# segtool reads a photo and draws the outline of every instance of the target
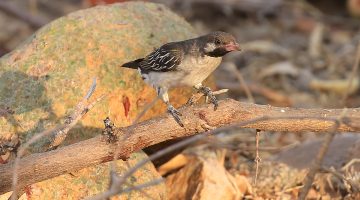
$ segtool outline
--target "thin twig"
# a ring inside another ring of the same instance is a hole
[[[136,186],[133,184],[125,182],[125,185],[130,189],[134,189],[132,190],[137,191],[144,195],[146,198],[146,199],[151,200],[155,200],[155,198],[153,197],[145,191],[143,189],[145,188],[139,188],[139,186]],[[155,183],[154,185],[156,185]]]
[[[355,158],[353,159],[341,168],[342,171],[344,171],[348,169],[349,167],[355,163],[356,163],[360,162],[360,158]]]
[[[221,141],[215,138],[211,138],[204,140],[212,143],[202,145],[207,146],[214,148],[219,148],[224,149],[224,148],[229,150],[241,152],[246,151],[246,152],[250,151],[254,151],[258,150],[259,152],[263,151],[268,152],[272,152],[274,153],[279,152],[294,146],[298,145],[298,143],[292,143],[288,145],[281,147],[272,147],[274,146],[260,147],[256,148],[256,146],[248,146],[244,147],[244,146],[228,144],[228,143]]]
[[[91,96],[96,88],[96,78],[94,78],[92,84],[89,89],[87,93],[84,97],[82,101],[81,101],[76,105],[74,110],[72,114],[67,117],[65,121],[65,127],[54,133],[54,136],[47,150],[51,150],[56,148],[65,140],[70,129],[74,127],[81,118],[98,102],[102,100],[105,96],[106,95],[103,95],[98,98],[93,102],[89,104],[88,105],[88,101]]]
[[[260,134],[261,130],[257,129],[256,130],[256,156],[254,162],[255,160],[256,166],[255,177],[254,182],[255,188],[257,185],[257,180],[258,176],[259,164],[261,161],[261,159],[259,155],[259,142]]]
[[[122,186],[117,183],[120,181],[120,177],[118,175],[116,171],[116,164],[115,162],[111,162],[110,165],[110,178],[109,189],[107,190],[114,190],[114,188],[121,188]],[[141,190],[137,190],[141,193],[148,199],[154,199],[154,198],[150,196],[147,192],[140,189]],[[132,184],[127,182],[123,183],[129,188],[130,188],[134,189],[136,187]],[[108,200],[110,200],[110,197],[105,198]],[[129,163],[128,162],[125,164],[129,165]],[[129,167],[131,166],[127,166]]]
[[[250,103],[255,103],[255,101],[251,91],[248,86],[241,72],[239,71],[234,63],[227,63],[228,66],[224,69],[228,69],[231,73],[234,73],[236,77],[240,84],[240,87],[243,88],[244,91]]]
[[[64,141],[67,136],[68,131],[85,115],[88,111],[90,109],[94,106],[96,102],[100,101],[104,96],[102,96],[95,101],[91,104],[87,105],[87,102],[90,97],[93,93],[96,87],[96,79],[94,78],[91,86],[87,93],[84,97],[82,101],[81,101],[76,105],[74,110],[72,114],[67,117],[65,121],[65,127],[54,133],[54,137],[51,142],[51,143],[48,148],[48,151],[57,147]]]
[[[87,93],[84,98],[87,99],[89,99],[91,97],[95,90],[97,85],[96,83],[96,79],[94,76],[92,84],[89,89]]]
[[[205,134],[200,134],[187,139],[174,144],[155,153],[150,156],[139,162],[125,173],[124,175],[119,178],[123,179],[117,182],[117,185],[121,185],[131,176],[139,169],[149,162],[169,153],[177,149],[181,148],[185,146],[201,139],[205,136],[203,135],[208,135],[208,133],[203,133]],[[88,200],[92,200],[103,199],[112,196],[121,192],[121,187],[118,187],[117,191],[107,191],[101,194],[99,194],[91,198],[86,199]]]
[[[320,166],[327,151],[332,140],[336,133],[335,131],[334,131],[329,134],[324,137],[326,137],[313,164],[312,165],[309,172],[306,177],[304,186],[301,191],[300,193],[299,200],[305,200],[306,197],[309,191],[314,180],[315,176],[318,171]]]
[[[352,68],[352,72],[351,72],[349,80],[347,89],[345,90],[344,95],[342,99],[343,106],[345,106],[346,102],[346,98],[347,99],[354,81],[355,77],[358,76],[357,73],[359,67],[360,61],[360,43],[359,43],[357,48],[356,57],[354,64]]]
[[[20,147],[14,162],[13,176],[12,181],[12,189],[13,193],[11,197],[11,200],[15,199],[19,188],[17,187],[18,179],[18,172],[20,159],[24,154],[25,152],[29,147],[31,145],[40,139],[44,137],[54,133],[55,135],[60,134],[64,135],[64,137],[60,143],[57,144],[60,144],[65,138],[67,133],[96,103],[100,101],[104,96],[102,96],[93,102],[86,106],[82,105],[84,104],[84,100],[87,101],[87,100],[93,93],[96,87],[96,81],[93,81],[89,91],[87,93],[83,100],[76,106],[74,111],[66,121],[65,119],[65,123],[54,128],[49,130],[46,130],[40,133],[35,135],[28,141]],[[70,117],[70,121],[68,120]]]
[[[308,193],[314,180],[316,174],[319,170],[320,168],[326,153],[337,132],[338,131],[336,131],[341,124],[342,119],[345,118],[345,117],[347,113],[347,109],[345,108],[340,115],[337,120],[336,120],[332,130],[328,135],[326,135],[323,143],[318,153],[316,158],[313,163],[304,181],[305,183],[303,188],[301,189],[300,194],[298,199],[301,200],[305,200]]]
[[[324,158],[326,153],[328,150],[329,146],[333,139],[336,133],[336,131],[340,125],[339,121],[336,121],[331,132],[325,136],[324,142],[323,143],[317,155],[315,160],[314,160],[310,169],[304,181],[305,183],[303,188],[301,189],[300,194],[298,199],[301,200],[305,200],[306,197],[309,191],[314,180],[316,174],[319,170]]]

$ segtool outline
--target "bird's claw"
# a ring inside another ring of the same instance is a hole
[[[211,99],[210,98],[211,103],[215,104],[214,105],[214,110],[216,111],[219,105],[218,102],[218,100],[213,96],[215,98]]]
[[[193,100],[195,99],[194,95],[190,97],[186,103],[185,106],[190,106],[194,105],[195,101]]]
[[[173,117],[178,124],[182,127],[184,127],[184,125],[181,121],[180,117],[178,116],[182,116],[182,114],[172,106],[170,106],[172,105],[168,106],[168,111]]]
[[[218,106],[218,101],[216,97],[214,96],[212,90],[208,87],[203,87],[200,89],[200,93],[201,91],[205,96],[209,98],[210,102],[214,105],[214,110],[217,110]]]

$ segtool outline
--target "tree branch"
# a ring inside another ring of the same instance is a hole
[[[193,135],[208,130],[208,128],[215,128],[242,123],[241,127],[255,128],[260,130],[279,131],[300,132],[307,131],[322,132],[332,130],[334,124],[343,111],[342,109],[310,109],[280,108],[264,105],[259,105],[248,103],[243,103],[229,99],[220,102],[218,110],[214,111],[212,105],[203,105],[179,109],[183,114],[182,118],[185,128],[178,126],[171,116],[167,115],[143,122],[130,127],[120,128],[115,129],[115,133],[118,137],[128,134],[129,136],[124,142],[118,143],[108,143],[102,135],[48,152],[29,155],[21,159],[19,163],[18,178],[19,186],[24,186],[64,174],[111,160],[116,149],[119,153],[119,158],[126,159],[131,153],[149,146],[168,140]],[[352,132],[360,130],[360,126],[354,126],[360,123],[360,108],[348,109],[346,115],[336,131],[339,132],[343,131]],[[8,164],[0,165],[0,194],[10,191],[14,164],[9,162]]]

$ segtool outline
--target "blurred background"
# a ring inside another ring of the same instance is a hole
[[[222,65],[215,73],[215,77],[217,88],[226,88],[230,91],[221,98],[230,97],[237,100],[277,106],[283,106],[307,108],[329,108],[360,107],[360,80],[359,71],[355,68],[359,65],[360,53],[359,47],[360,33],[360,0],[148,0],[152,2],[165,4],[175,12],[184,17],[201,34],[216,30],[226,31],[235,35],[242,47],[243,51],[227,55]],[[0,0],[0,56],[12,51],[18,45],[43,25],[72,11],[100,5],[122,2],[126,0]],[[290,134],[270,133],[261,135],[261,152],[262,158],[282,161],[300,169],[307,167],[314,156],[319,145],[319,140],[313,140],[318,136],[312,133],[298,134]],[[243,164],[253,163],[255,156],[254,130],[232,130],[233,134],[220,135],[216,139],[221,140],[222,147],[226,144],[229,150],[226,154],[225,167],[230,170],[242,170]],[[340,167],[354,158],[359,158],[360,144],[358,135],[345,134],[335,138],[335,143],[326,161],[328,166],[336,166]],[[313,138],[312,143],[307,143],[297,149],[288,150],[295,145]],[[239,171],[243,174],[250,173],[245,170]],[[264,192],[268,182],[264,181]],[[290,173],[282,168],[283,173]]]
[[[359,94],[359,82],[358,73],[349,89],[348,79],[355,61],[356,50],[360,35],[359,34],[360,0],[220,0],[151,0],[154,2],[166,4],[174,11],[185,18],[196,28],[199,33],[205,33],[215,30],[227,31],[235,35],[242,45],[243,50],[240,54],[231,54],[226,59],[225,67],[219,68],[216,74],[218,88],[229,88],[231,97],[263,104],[270,104],[280,106],[305,107],[326,107],[330,108],[347,106],[352,107],[358,107],[360,103]],[[121,2],[125,0],[65,0],[61,1],[41,0],[0,0],[0,56],[12,50],[35,31],[45,24],[55,19],[73,11],[99,5]]]

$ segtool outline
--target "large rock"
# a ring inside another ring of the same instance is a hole
[[[99,133],[92,129],[104,127],[102,120],[108,115],[117,126],[129,125],[146,104],[152,101],[155,96],[154,90],[144,84],[136,70],[119,67],[125,62],[145,55],[163,43],[189,38],[195,35],[191,26],[164,6],[150,3],[133,2],[92,8],[75,12],[52,22],[42,28],[15,50],[0,59],[0,141],[7,140],[17,133],[23,142],[34,134],[40,132],[59,123],[83,97],[91,84],[93,77],[97,78],[98,85],[94,95],[93,99],[103,94],[107,95],[106,99],[97,104],[95,108],[88,113],[77,128],[75,140],[88,137]],[[174,95],[170,95],[171,100],[176,106],[185,102],[188,96],[184,89]],[[162,103],[158,103],[144,118],[164,113],[164,107]]]
[[[74,106],[82,99],[91,84],[93,77],[97,79],[97,88],[92,98],[96,98],[103,94],[108,95],[105,99],[96,105],[71,132],[66,143],[74,142],[100,134],[103,127],[103,119],[108,115],[117,126],[125,126],[130,124],[147,103],[151,102],[155,96],[154,90],[144,84],[136,70],[119,68],[125,62],[143,56],[162,44],[171,41],[181,40],[195,36],[194,32],[189,24],[163,6],[150,3],[133,2],[92,8],[75,12],[52,22],[42,28],[15,50],[0,59],[0,144],[14,144],[17,137],[23,143],[35,134],[54,126],[63,121],[65,116],[69,114]],[[27,194],[36,199],[47,199],[78,198],[106,190],[108,182],[108,165],[104,164],[76,172],[72,175],[65,175],[33,185],[26,190]],[[152,180],[159,177],[151,164],[137,172],[131,182],[136,185]],[[180,89],[175,93],[170,93],[171,101],[177,106],[184,103],[189,96],[190,89]],[[165,108],[162,103],[158,103],[155,107],[147,113],[143,119],[164,113]],[[163,186],[156,190],[157,195],[150,195],[155,199],[162,199],[166,197]],[[138,153],[129,158],[133,164],[144,158],[144,153]],[[43,151],[41,143],[37,143],[30,151]],[[123,161],[117,161],[118,166],[124,171],[128,168]],[[139,199],[141,192],[123,197]],[[77,193],[77,196],[70,195]],[[151,194],[155,193],[146,191]]]

